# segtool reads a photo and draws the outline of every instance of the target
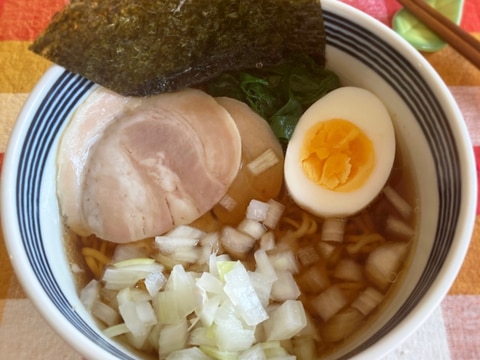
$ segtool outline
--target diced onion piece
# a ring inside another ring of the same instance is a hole
[[[342,218],[326,218],[322,226],[321,240],[324,241],[338,242],[342,242],[343,240],[345,229],[346,219]]]
[[[139,280],[143,280],[152,272],[164,270],[164,266],[158,263],[156,263],[154,259],[129,259],[115,264],[106,268],[102,279],[105,283],[105,288],[112,290],[120,290],[129,287],[133,287]]]
[[[269,319],[262,324],[264,329],[267,340],[284,340],[289,339],[299,333],[307,324],[306,315],[302,304],[300,301],[292,300],[287,300],[276,309],[272,313]]]
[[[129,332],[129,330],[125,323],[120,323],[122,324],[115,325],[107,328],[103,330],[104,335],[110,338],[112,338]]]
[[[414,232],[413,228],[400,219],[394,216],[389,216],[386,220],[386,230],[389,232],[394,233],[400,235],[406,239],[408,240],[409,239],[414,236],[415,232]]]
[[[296,336],[297,337],[309,338],[313,339],[317,341],[320,341],[321,337],[320,339],[319,331],[316,324],[317,322],[313,320],[312,316],[308,313],[306,313],[307,324],[306,325]]]
[[[260,247],[261,249],[266,251],[271,250],[275,248],[275,236],[273,232],[274,231],[267,231],[260,239]]]
[[[293,346],[293,350],[297,360],[302,360],[317,359],[318,357],[315,339],[308,337],[303,336],[301,337],[294,337],[292,340]]]
[[[373,250],[368,256],[365,263],[365,273],[370,280],[380,289],[385,290],[389,285],[397,280],[398,272],[408,252],[408,243],[400,242],[392,242],[380,246]]]
[[[194,263],[198,261],[201,255],[201,248],[194,246],[186,246],[188,247],[181,246],[177,246],[172,253],[167,255],[169,257],[173,260],[178,264],[190,264]]]
[[[293,276],[291,272],[284,270],[277,270],[277,275],[278,279],[274,282],[271,291],[271,299],[278,302],[289,300],[295,300],[299,297],[301,293]]]
[[[264,308],[268,306],[270,299],[273,284],[275,280],[268,276],[262,273],[256,272],[249,272],[250,280],[261,303]]]
[[[93,279],[85,286],[85,287],[81,289],[80,294],[80,300],[81,302],[88,311],[90,311],[92,307],[95,302],[99,298],[100,288],[100,284],[97,280]]]
[[[108,326],[112,326],[118,324],[121,319],[119,313],[109,306],[104,303],[100,301],[95,301],[91,309],[91,313],[97,318],[103,322]]]
[[[316,244],[316,248],[318,252],[324,260],[328,260],[336,250],[336,246],[330,243],[324,241],[320,241]]]
[[[208,272],[204,272],[199,278],[195,280],[195,282],[196,286],[212,294],[220,295],[223,294],[223,283],[215,276]]]
[[[269,210],[268,210],[266,219],[263,222],[264,225],[271,229],[275,229],[279,221],[283,214],[285,209],[285,205],[272,199],[271,199],[267,202],[269,205]]]
[[[166,360],[210,360],[211,358],[209,357],[204,353],[197,347],[190,347],[192,348],[188,348],[175,351],[169,354],[166,358]]]
[[[241,262],[237,262],[235,266],[230,271],[224,275],[225,281],[224,291],[236,308],[247,325],[252,326],[257,325],[268,318],[268,316],[260,301],[250,280],[250,278],[244,266]]]
[[[330,280],[325,267],[322,263],[319,262],[306,270],[298,276],[297,281],[298,284],[303,291],[310,294],[317,294],[326,289],[330,286]]]
[[[269,210],[270,206],[268,203],[261,201],[253,199],[252,199],[249,204],[246,211],[246,218],[252,220],[259,221],[257,222],[262,222],[266,220],[267,218],[267,214]]]
[[[227,351],[242,351],[251,347],[255,340],[254,327],[244,327],[243,323],[237,316],[235,307],[229,301],[225,301],[218,309],[214,320],[213,333],[216,341],[216,345],[220,350]]]
[[[339,261],[336,266],[334,272],[333,276],[337,279],[341,280],[359,282],[363,282],[364,280],[363,271],[363,267],[358,263],[354,259],[346,258]]]
[[[155,261],[153,258],[145,257],[143,258],[132,258],[121,261],[112,264],[116,268],[120,268],[138,266],[140,267],[146,265],[151,265],[155,263]]]
[[[121,290],[117,296],[119,307],[119,311],[127,327],[134,336],[138,336],[147,335],[152,325],[156,325],[157,321],[153,309],[149,301],[134,301],[130,292],[130,288],[125,288]]]
[[[222,245],[227,252],[234,256],[239,258],[243,258],[252,248],[256,240],[250,236],[241,232],[234,228],[229,226],[225,226],[222,231],[220,240]]]
[[[145,286],[149,294],[153,297],[156,293],[162,289],[168,279],[165,276],[162,271],[153,271],[147,275],[144,281]]]
[[[308,245],[310,246],[300,247],[297,251],[297,256],[302,266],[307,267],[319,261],[320,257],[315,248],[313,245]]]
[[[322,330],[322,340],[329,342],[337,342],[343,340],[355,330],[363,320],[364,318],[363,314],[356,309],[349,307],[336,314],[329,319]]]
[[[383,299],[384,295],[372,287],[368,287],[354,300],[351,306],[361,312],[365,316],[369,314],[374,308],[378,306]]]
[[[273,266],[277,270],[285,270],[295,274],[298,273],[298,266],[296,258],[293,252],[289,250],[283,250],[269,254],[269,259]]]
[[[279,341],[270,341],[258,343],[253,346],[249,349],[241,353],[237,360],[257,360],[265,359],[294,360],[290,354],[284,349]]]
[[[214,296],[207,299],[202,305],[198,313],[201,322],[204,327],[208,327],[212,325],[221,302],[221,296]]]
[[[347,299],[338,286],[333,285],[312,299],[311,304],[315,310],[318,315],[325,321],[327,321],[340,310],[347,305],[348,301]]]
[[[149,254],[148,249],[144,246],[140,245],[136,243],[130,244],[118,244],[115,249],[112,259],[112,263],[116,263],[125,260],[137,258],[148,258]]]
[[[263,274],[267,276],[273,281],[277,280],[277,274],[265,250],[261,249],[260,249],[256,251],[255,250],[254,257],[256,264],[256,271]]]
[[[230,212],[234,210],[237,205],[237,201],[231,196],[227,193],[221,198],[218,204]]]
[[[185,272],[184,268],[180,265],[176,265],[172,270],[165,286],[165,290],[158,293],[157,294],[154,299],[154,304],[157,315],[160,322],[166,324],[173,324],[177,323],[194,311],[196,306],[195,287],[195,281],[190,273]]]
[[[193,329],[190,333],[189,339],[188,341],[189,345],[202,346],[207,346],[216,347],[216,340],[214,336],[212,327],[205,327],[201,326]]]
[[[212,359],[221,360],[237,360],[238,358],[238,352],[234,351],[224,351],[217,348],[217,347],[205,345],[202,345],[198,348],[204,353]]]
[[[252,161],[246,166],[253,175],[258,175],[277,164],[279,160],[274,151],[270,147],[268,149]]]
[[[183,318],[183,320],[175,324],[166,325],[161,328],[159,338],[159,358],[161,359],[165,358],[172,352],[186,348],[187,343],[188,333],[188,329],[187,320]]]
[[[195,239],[199,240],[205,236],[205,232],[195,227],[187,225],[179,225],[174,228],[167,233],[166,236],[171,237],[180,238]]]
[[[179,248],[190,248],[194,247],[198,244],[199,240],[195,238],[181,237],[175,237],[167,235],[162,235],[164,236],[159,236],[155,237],[155,244],[158,249],[163,253],[168,254],[173,253]]]
[[[397,191],[394,190],[391,186],[387,185],[383,190],[383,194],[384,193],[386,197],[402,217],[404,219],[409,219],[413,210],[409,203],[403,198],[399,195]]]
[[[237,230],[241,231],[241,232],[250,236],[254,239],[256,240],[260,239],[262,235],[266,233],[266,228],[259,222],[255,220],[247,219],[243,219],[237,227]]]

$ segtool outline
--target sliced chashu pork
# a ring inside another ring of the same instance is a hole
[[[62,212],[68,225],[80,235],[90,235],[91,231],[85,222],[82,209],[82,191],[84,170],[87,166],[87,161],[91,146],[98,141],[107,127],[121,115],[132,110],[140,104],[141,100],[137,98],[121,96],[103,87],[99,87],[88,97],[76,111],[74,116],[65,129],[62,136],[57,162],[57,190]]]
[[[216,217],[225,223],[236,225],[244,218],[247,207],[251,199],[266,201],[277,197],[283,184],[283,176],[284,156],[282,147],[272,130],[269,124],[246,104],[235,99],[224,97],[220,97],[215,100],[230,113],[238,127],[242,141],[242,157],[240,170],[228,191],[228,195],[234,202],[233,208],[226,208],[221,203],[215,206],[213,210]],[[248,165],[253,161],[270,149],[276,158],[276,162],[274,162],[259,174],[253,174],[249,169]]]
[[[132,110],[122,113],[105,128],[101,136],[89,149],[88,158],[83,169],[77,170],[84,175],[79,188],[83,221],[81,228],[104,239],[116,242],[128,242],[162,234],[176,225],[190,223],[213,207],[224,195],[238,172],[241,155],[241,142],[238,130],[230,114],[210,96],[198,90],[188,89],[173,93],[168,93],[144,99]],[[65,212],[67,224],[77,231],[68,220],[72,215]],[[62,210],[62,195],[59,194]]]

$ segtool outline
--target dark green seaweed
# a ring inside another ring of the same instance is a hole
[[[229,71],[222,74],[217,78],[209,82],[206,86],[206,91],[213,96],[225,96],[237,99],[248,104],[251,108],[268,121],[279,141],[285,146],[288,142],[299,119],[303,112],[317,100],[329,92],[341,86],[338,76],[333,72],[317,64],[310,58],[303,54],[296,54],[277,65],[251,69],[247,71]]]
[[[31,50],[64,67],[123,95],[145,96],[165,91],[171,91],[198,84],[217,76],[226,70],[250,68],[258,64],[268,65],[277,64],[292,53],[301,52],[308,54],[321,66],[325,61],[325,37],[322,13],[319,0],[75,0],[55,15],[47,29],[31,44]]]

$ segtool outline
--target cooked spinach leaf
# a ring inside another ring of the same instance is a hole
[[[290,57],[284,62],[278,65],[253,68],[247,71],[231,71],[223,73],[219,77],[208,83],[206,91],[213,96],[228,96],[247,103],[251,108],[268,121],[278,139],[285,145],[289,140],[300,117],[307,108],[324,95],[340,86],[340,80],[334,72],[318,64],[308,56],[301,53]]]

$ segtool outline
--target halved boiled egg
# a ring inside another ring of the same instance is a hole
[[[379,98],[367,90],[355,87],[343,87],[331,92],[314,103],[301,117],[295,129],[286,151],[284,171],[287,188],[294,201],[301,207],[316,215],[325,217],[346,216],[356,213],[368,205],[383,188],[390,174],[395,156],[395,135],[391,118],[385,106]]]

